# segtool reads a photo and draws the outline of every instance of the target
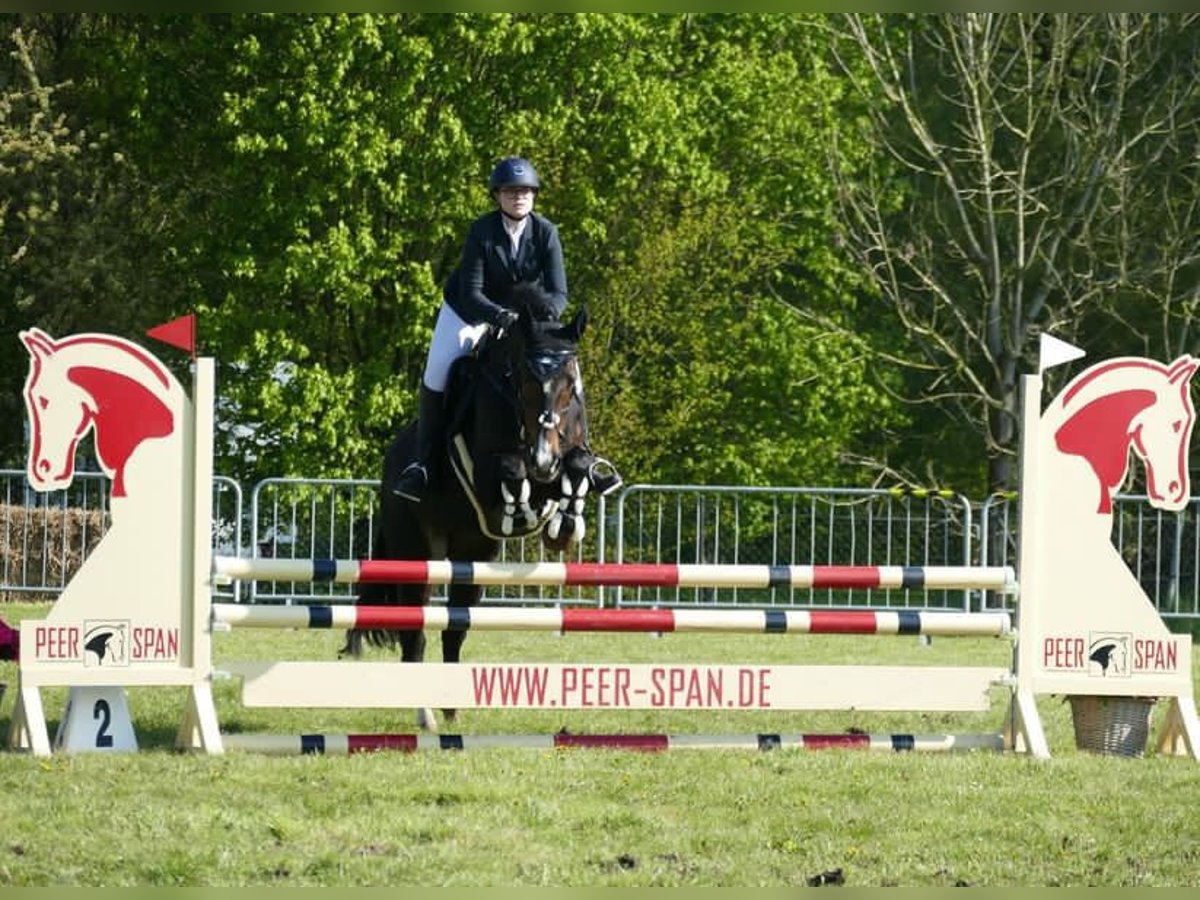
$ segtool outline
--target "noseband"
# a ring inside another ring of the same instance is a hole
[[[569,349],[539,349],[525,354],[525,365],[532,375],[541,382],[545,382],[556,376],[576,355],[576,351]]]
[[[539,386],[543,409],[537,414],[536,425],[539,433],[548,432],[557,435],[561,447],[565,447],[568,441],[563,414],[550,406],[553,382],[578,355],[575,346],[564,346],[562,341],[555,341],[553,346],[545,346],[535,339],[532,344],[520,339],[517,334],[511,333],[500,337],[505,344],[503,372],[494,370],[489,373],[486,366],[483,373],[499,396],[504,398],[511,407],[517,423],[517,438],[526,461],[536,468],[537,436],[529,434],[526,424],[526,406],[524,395],[526,384],[532,381]],[[571,378],[571,402],[581,399],[576,378]],[[560,451],[547,481],[556,477],[561,467],[562,455]]]
[[[575,351],[570,349],[540,349],[525,356],[525,365],[528,375],[534,377],[541,387],[543,407],[537,418],[537,424],[542,431],[556,434],[559,441],[560,452],[555,459],[550,478],[557,476],[562,460],[562,451],[568,440],[564,428],[563,415],[551,406],[553,382],[576,357]],[[577,379],[571,377],[571,399],[566,408],[578,397]],[[534,454],[536,449],[525,439],[527,453]],[[524,433],[524,424],[522,421],[522,437],[527,437]]]

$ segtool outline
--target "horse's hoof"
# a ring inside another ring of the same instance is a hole
[[[445,721],[449,724],[457,721],[457,709],[444,709],[442,710]]]
[[[431,708],[421,708],[416,711],[416,722],[419,729],[432,734],[437,734],[439,730],[436,716]]]

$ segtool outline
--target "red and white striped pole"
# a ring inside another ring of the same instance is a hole
[[[465,584],[488,586],[604,586],[835,589],[989,590],[1011,592],[1017,588],[1013,567],[684,564],[542,562],[532,563],[468,562],[441,560],[352,560],[215,557],[213,575],[220,580],[252,580],[326,583]]]

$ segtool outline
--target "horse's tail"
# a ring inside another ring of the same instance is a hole
[[[389,533],[395,533],[398,519],[405,514],[404,501],[392,494],[389,487],[412,456],[415,445],[415,427],[411,422],[388,447],[384,457],[379,490],[379,515],[376,520],[371,546],[371,559],[399,558],[394,539],[389,540]],[[400,646],[402,632],[386,629],[368,629],[355,628],[347,630],[345,642],[338,652],[339,657],[361,655],[365,645],[383,649],[393,650]],[[397,585],[365,583],[359,585],[355,597],[355,605],[398,605],[401,601]]]
[[[373,629],[353,628],[346,631],[345,643],[338,651],[339,658],[349,656],[360,657],[365,645],[387,650],[394,650],[400,647],[402,632],[390,629]],[[355,598],[355,604],[372,606],[395,605],[399,603],[396,586],[391,585],[367,583],[359,585]],[[373,546],[372,558],[381,558],[380,554],[382,541],[380,534],[381,528],[377,528]]]
[[[338,652],[338,658],[350,656],[357,658],[361,656],[365,645],[383,649],[396,649],[400,642],[400,633],[395,630],[351,628],[346,631],[345,642]],[[367,583],[359,585],[355,597],[355,605],[393,605],[398,602],[395,587],[391,585]],[[383,551],[382,526],[377,524],[372,542],[371,558],[381,558]]]

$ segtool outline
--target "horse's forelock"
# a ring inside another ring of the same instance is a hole
[[[509,303],[513,309],[525,312],[533,322],[557,321],[557,308],[555,296],[535,283],[523,281],[514,284],[509,292]]]
[[[548,353],[575,353],[577,345],[565,328],[558,321],[552,322],[534,322],[526,335],[526,355],[532,355]]]

